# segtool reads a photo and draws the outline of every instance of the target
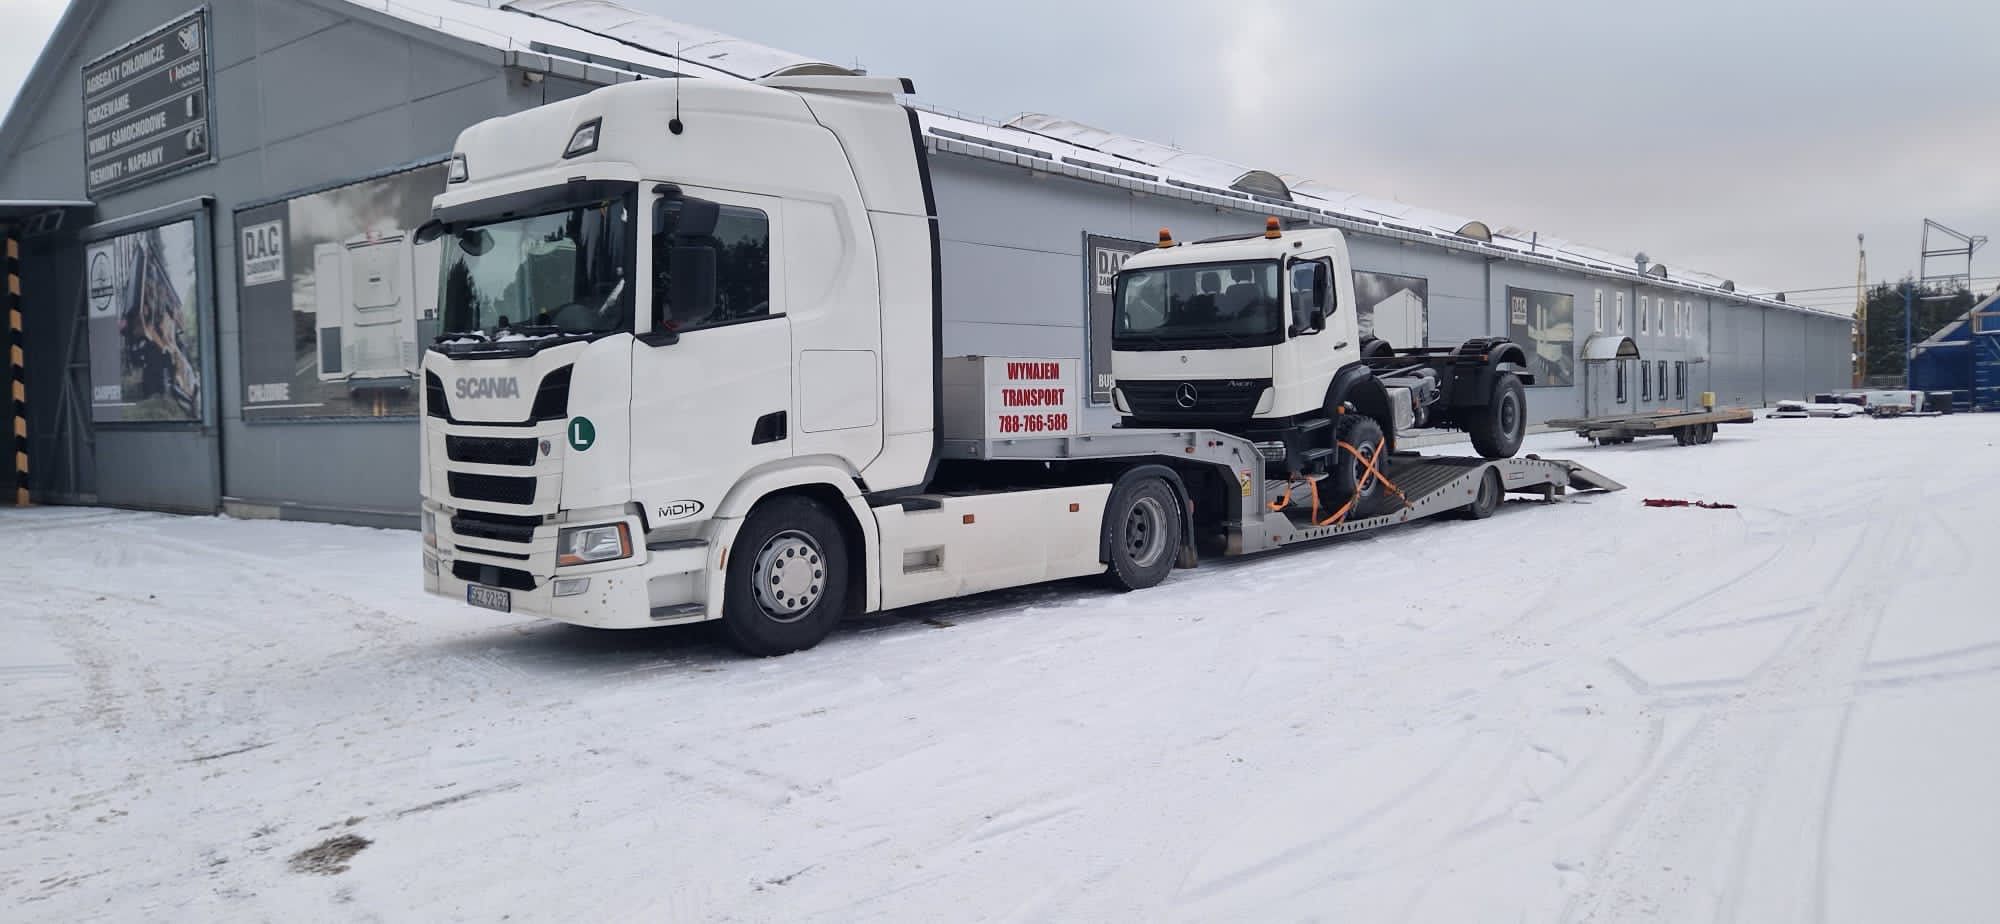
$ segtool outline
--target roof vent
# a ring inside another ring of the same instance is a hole
[[[1668,271],[1664,264],[1653,264],[1650,268],[1646,270],[1647,274],[1663,279],[1668,278]]]
[[[1488,225],[1483,222],[1475,220],[1466,223],[1455,231],[1457,235],[1466,238],[1491,243],[1493,235]]]
[[[1725,291],[1732,292],[1736,292],[1736,285],[1733,280],[1724,280],[1720,287]]]
[[[1642,273],[1646,272],[1647,268],[1650,263],[1649,257],[1643,252],[1638,252],[1634,257],[1637,270]]]
[[[1250,170],[1232,182],[1230,188],[1242,192],[1288,202],[1293,200],[1289,189],[1282,179],[1275,174],[1262,170]]]

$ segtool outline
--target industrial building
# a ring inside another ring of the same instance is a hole
[[[1951,392],[1956,407],[1985,411],[2000,410],[2000,290],[1976,304],[1965,314],[1942,327],[1929,337],[1911,348],[1909,356],[1909,387],[1927,392]]]
[[[410,234],[427,216],[458,131],[478,121],[631,79],[755,80],[774,74],[846,73],[843,68],[592,0],[525,0],[493,6],[447,0],[216,0],[190,11],[183,0],[74,0],[0,127],[0,225],[19,252],[29,480],[36,500],[409,526],[417,508],[416,359],[437,330],[438,260]],[[1234,164],[1042,114],[989,123],[924,108],[913,96],[941,218],[945,353],[1083,358],[1091,386],[1085,426],[1110,427],[1109,279],[1125,256],[1148,247],[1163,225],[1185,240],[1261,227],[1265,217],[1350,231],[1361,323],[1395,346],[1449,345],[1478,336],[1511,335],[1533,355],[1532,419],[1691,406],[1707,391],[1724,404],[1759,405],[1848,383],[1852,321],[1681,266],[1594,249],[1536,232],[1365,197],[1302,176]]]

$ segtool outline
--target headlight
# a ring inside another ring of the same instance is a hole
[[[425,510],[420,513],[422,534],[425,545],[433,548],[437,546],[435,523],[435,513]]]
[[[564,529],[559,532],[557,564],[561,566],[576,565],[615,560],[628,557],[633,553],[627,524],[618,524]]]
[[[1113,392],[1113,399],[1114,409],[1121,413],[1130,413],[1130,407],[1121,389],[1114,387]]]

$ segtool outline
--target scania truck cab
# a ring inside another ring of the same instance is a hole
[[[1407,488],[1401,509],[1372,519],[1323,516],[1268,476],[1252,441],[1200,427],[1081,432],[1076,418],[1082,363],[1075,357],[943,357],[940,335],[944,305],[935,199],[917,115],[897,101],[907,81],[795,73],[756,81],[646,79],[473,125],[457,139],[446,188],[414,240],[441,251],[440,333],[422,356],[422,515],[426,590],[475,605],[609,629],[717,621],[733,644],[760,655],[814,646],[841,617],[1006,587],[1095,575],[1126,591],[1150,586],[1205,554],[1242,554],[1462,508],[1490,514],[1503,491],[1556,491],[1573,482],[1573,466],[1520,460],[1384,467]],[[1351,339],[1328,295],[1326,331],[1261,330],[1262,368],[1204,365],[1204,377],[1274,379],[1271,345]],[[1266,281],[1299,277],[1284,243],[1265,246]],[[1308,402],[1298,389],[1244,408],[1297,414]]]

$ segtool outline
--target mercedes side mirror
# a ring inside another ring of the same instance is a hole
[[[1313,332],[1317,333],[1325,330],[1327,326],[1326,318],[1324,312],[1316,310],[1310,315],[1309,323]]]

